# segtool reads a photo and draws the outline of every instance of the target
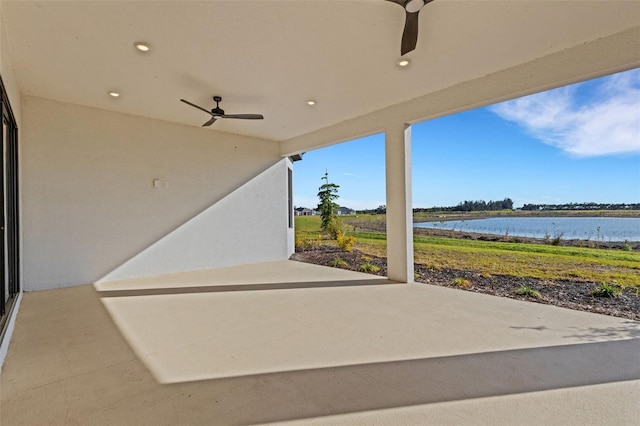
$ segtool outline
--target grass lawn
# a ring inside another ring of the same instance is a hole
[[[434,269],[445,268],[468,270],[484,274],[506,275],[554,280],[567,280],[614,284],[629,287],[640,287],[640,253],[619,250],[570,247],[512,242],[499,242],[470,240],[442,237],[414,236],[414,257],[416,262]],[[356,238],[355,248],[369,255],[386,257],[386,234],[382,232],[364,232],[354,231],[345,225],[345,230]],[[295,221],[297,242],[307,241],[309,245],[321,243],[335,245],[334,241],[320,240],[320,216],[298,216]]]

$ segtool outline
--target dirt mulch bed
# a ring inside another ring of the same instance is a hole
[[[474,271],[447,269],[433,269],[421,264],[414,264],[417,282],[527,301],[552,305],[565,308],[619,317],[640,321],[640,294],[625,288],[618,297],[594,297],[591,292],[599,285],[594,283],[569,281],[554,281],[498,275],[482,275]],[[335,247],[322,246],[312,250],[294,253],[291,257],[292,260],[333,267],[333,262],[337,257],[348,263],[341,268],[358,271],[362,264],[369,263],[381,268],[375,275],[387,276],[386,258],[368,256],[357,250],[350,252],[344,252]],[[540,293],[540,297],[524,296],[519,295],[514,292],[522,286],[526,286]]]

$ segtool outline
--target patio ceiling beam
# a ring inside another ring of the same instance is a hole
[[[594,78],[640,67],[640,50],[637,45],[640,38],[640,25],[609,36],[600,38],[507,68],[433,92],[425,94],[409,101],[395,105],[280,142],[280,152],[283,157],[332,145],[381,132],[389,125],[398,122],[415,123],[456,113]]]

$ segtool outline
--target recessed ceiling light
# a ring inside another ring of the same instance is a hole
[[[134,47],[140,51],[143,52],[147,52],[150,50],[150,46],[148,43],[142,42],[134,42]]]
[[[409,65],[410,63],[410,59],[404,58],[402,58],[397,61],[397,65],[401,67],[405,67]]]
[[[312,106],[316,105],[316,101],[314,100],[308,100],[307,103],[307,105]]]
[[[108,93],[110,96],[115,98],[120,97],[120,93],[115,91],[109,91]]]

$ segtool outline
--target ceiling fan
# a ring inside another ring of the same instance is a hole
[[[422,8],[433,0],[386,0],[401,6],[405,9],[406,15],[405,25],[402,38],[401,47],[401,56],[415,49],[417,42],[418,35],[419,13]]]
[[[209,126],[213,124],[217,119],[249,119],[253,120],[264,119],[263,115],[259,114],[225,114],[225,111],[219,107],[219,103],[223,99],[219,96],[213,96],[213,99],[216,103],[216,107],[210,111],[204,108],[183,99],[179,99],[183,102],[193,107],[203,111],[211,115],[212,117],[211,119],[202,125],[202,127]]]

